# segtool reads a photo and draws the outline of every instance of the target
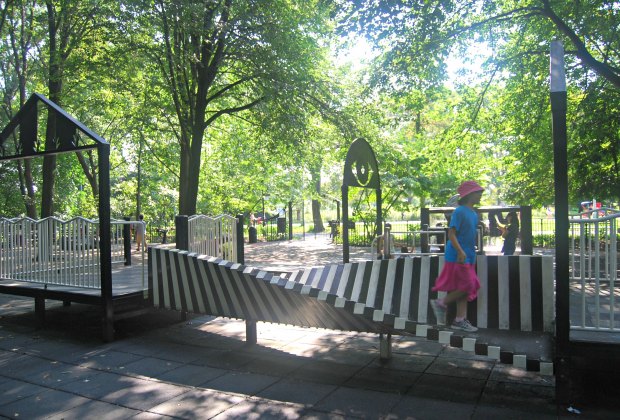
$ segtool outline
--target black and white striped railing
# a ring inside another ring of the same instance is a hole
[[[438,296],[431,290],[443,264],[443,256],[425,256],[419,257],[369,261],[301,270],[293,273],[289,280],[319,289],[323,295],[336,295],[336,306],[348,301],[355,302],[355,314],[371,313],[374,321],[387,323],[397,329],[407,329],[406,322],[435,324],[436,320],[429,306],[429,299]],[[553,332],[554,309],[553,292],[553,267],[551,257],[531,256],[478,256],[477,271],[482,284],[478,297],[468,308],[469,318],[480,327],[507,330]]]
[[[398,333],[405,332],[427,337],[436,322],[428,301],[438,295],[431,288],[443,265],[443,257],[429,256],[339,264],[300,270],[284,275],[277,275],[223,260],[177,250],[149,247],[149,283],[155,307],[257,321],[264,321],[311,327],[357,331]],[[553,267],[551,257],[533,256],[478,256],[477,267],[482,286],[477,300],[470,303],[468,317],[481,328],[553,333]],[[452,331],[439,331],[436,335],[440,342],[451,344]],[[461,346],[466,349],[476,349],[475,339],[464,339]],[[497,349],[492,345],[488,350],[492,358]]]

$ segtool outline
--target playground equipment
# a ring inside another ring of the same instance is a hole
[[[533,251],[532,230],[532,211],[531,206],[482,206],[475,209],[481,216],[481,221],[485,219],[492,220],[495,215],[499,215],[513,211],[519,213],[520,225],[520,231],[521,255],[532,255]],[[421,250],[424,254],[430,252],[431,244],[431,238],[436,237],[438,234],[443,233],[444,243],[447,236],[445,233],[447,228],[447,217],[454,211],[454,207],[431,207],[431,208],[421,208],[421,219],[422,231],[426,233],[421,236]],[[484,243],[483,238],[486,234],[485,229],[479,228],[478,241],[477,249],[479,253],[484,253]],[[434,226],[431,222],[432,215],[441,215],[443,221],[440,227]],[[494,235],[492,227],[487,234]]]
[[[373,150],[365,139],[359,138],[354,141],[348,150],[344,166],[342,190],[343,226],[342,234],[343,242],[343,262],[349,262],[349,232],[348,195],[349,187],[355,187],[371,189],[375,189],[376,199],[376,229],[375,236],[380,236],[382,233],[382,227],[381,223],[382,217],[382,203],[379,172],[376,158]]]
[[[549,343],[553,333],[553,265],[551,256],[478,256],[477,267],[482,286],[478,300],[470,303],[469,314],[479,327],[497,331],[508,330],[514,333],[513,342],[518,332],[535,335],[539,347],[544,347],[545,351],[528,352],[521,348],[519,353],[492,335],[468,337],[432,327],[436,322],[427,302],[438,294],[430,289],[443,264],[443,256],[426,256],[330,265],[300,270],[278,275],[224,260],[179,250],[151,247],[149,251],[149,286],[155,307],[180,311],[242,319],[246,320],[246,340],[250,343],[257,343],[256,321],[264,321],[310,327],[379,333],[381,358],[391,357],[391,334],[412,334],[433,339],[495,358],[522,368],[552,374],[553,370]]]
[[[579,318],[571,317],[571,331],[591,331],[615,333],[620,329],[620,297],[616,296],[618,292],[618,250],[618,221],[620,217],[620,211],[616,209],[598,207],[578,214],[570,218],[570,230],[569,234],[570,242],[570,273],[571,301],[578,303],[570,305],[578,307]]]
[[[38,220],[28,218],[0,219],[0,278],[47,285],[57,285],[97,289],[101,289],[101,271],[100,226],[98,221],[79,217],[66,221],[53,217]],[[137,221],[111,220],[111,231],[110,257],[112,264],[132,265],[130,227],[145,223]],[[143,262],[145,258],[144,246],[139,258]],[[145,273],[143,269],[142,278],[144,285]]]
[[[237,256],[238,264],[183,251],[149,248],[149,287],[146,294],[143,285],[116,293],[112,283],[113,231],[110,217],[109,144],[42,95],[34,94],[0,134],[0,161],[4,161],[94,149],[98,151],[99,201],[97,234],[89,227],[81,233],[77,221],[75,239],[64,242],[66,248],[77,244],[81,256],[98,247],[99,279],[85,284],[92,287],[13,280],[10,276],[23,274],[23,265],[9,249],[35,243],[33,239],[15,241],[15,231],[10,232],[2,254],[10,268],[0,277],[0,292],[35,298],[35,311],[42,320],[47,299],[101,305],[104,340],[113,339],[113,320],[161,307],[247,319],[248,342],[256,341],[256,321],[293,322],[303,325],[376,332],[380,334],[381,355],[389,358],[391,333],[413,333],[533,370],[558,373],[558,401],[567,401],[567,379],[582,366],[595,366],[607,376],[617,364],[609,361],[620,359],[616,335],[607,333],[615,330],[615,284],[617,276],[613,260],[617,245],[615,217],[592,217],[593,225],[579,223],[579,245],[574,245],[574,255],[579,254],[571,273],[568,208],[565,131],[566,91],[551,92],[556,163],[555,350],[547,360],[514,350],[503,350],[517,332],[543,334],[529,337],[529,342],[554,338],[550,329],[553,319],[553,281],[551,257],[523,255],[528,249],[522,238],[522,255],[517,257],[479,256],[477,269],[485,290],[470,309],[473,321],[482,327],[476,338],[430,327],[433,320],[428,308],[430,284],[440,267],[441,257],[428,256],[350,264],[336,264],[279,276],[243,266],[243,254]],[[379,178],[374,153],[369,161],[356,153],[347,154],[343,187],[343,241],[343,260],[348,261],[348,186],[375,188],[377,192],[377,235],[381,235]],[[572,329],[569,311],[577,271],[584,311],[594,313],[595,326],[577,324]],[[45,146],[38,133],[39,105],[56,119],[56,142]],[[32,264],[30,273],[55,270],[34,266],[39,261],[56,261],[58,255],[71,259],[60,249],[25,252]],[[62,232],[53,228],[50,234],[35,233],[41,244],[63,244]],[[611,320],[605,325],[603,321],[604,292],[608,294]],[[610,233],[607,240],[588,234],[602,229]],[[176,234],[189,250],[188,228],[184,239],[181,231]],[[511,332],[509,339],[499,333],[504,329]],[[528,229],[522,215],[522,231]],[[591,312],[592,301],[596,311]]]

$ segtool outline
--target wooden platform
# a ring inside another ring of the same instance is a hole
[[[148,292],[148,280],[147,259],[142,260],[140,253],[133,253],[132,258],[132,266],[116,264],[112,266],[112,288],[113,318],[110,322],[148,311],[152,306]],[[6,279],[0,279],[0,293],[20,296],[31,297],[35,299],[35,311],[42,325],[45,321],[45,300],[52,300],[62,301],[66,304],[77,303],[100,306],[104,307],[105,303],[100,288],[87,288],[47,284]]]

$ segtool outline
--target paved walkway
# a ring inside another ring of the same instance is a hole
[[[241,321],[203,316],[180,322],[176,313],[159,312],[116,322],[117,340],[111,343],[100,342],[100,313],[92,307],[73,304],[70,308],[54,301],[47,304],[47,326],[37,330],[32,299],[0,295],[0,417],[17,419],[83,419],[87,418],[122,419],[186,418],[191,419],[263,418],[346,419],[368,418],[399,419],[492,419],[555,418],[568,412],[554,403],[554,378],[522,371],[482,357],[420,338],[394,337],[393,360],[383,364],[378,357],[378,339],[377,335],[301,328],[258,323],[258,346],[248,346],[244,344],[245,324]],[[312,259],[307,259],[291,245],[288,252],[282,243],[273,244],[286,259],[270,259],[266,265],[274,267],[322,264],[328,259],[327,243],[295,245],[317,253]],[[250,262],[270,253],[266,244],[246,247],[246,261]],[[582,418],[612,418],[613,411],[589,409]]]

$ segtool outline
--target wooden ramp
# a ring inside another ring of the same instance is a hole
[[[430,290],[443,264],[443,256],[425,256],[329,265],[301,270],[279,275],[223,260],[184,251],[149,247],[149,287],[155,307],[245,320],[251,323],[262,321],[300,326],[352,331],[376,332],[382,335],[403,334],[420,336],[496,359],[529,370],[552,375],[553,295],[553,265],[551,256],[479,256],[477,268],[483,287],[479,298],[470,305],[469,312],[471,320],[482,328],[476,333],[456,332],[434,326],[436,322],[428,301],[438,295]]]

